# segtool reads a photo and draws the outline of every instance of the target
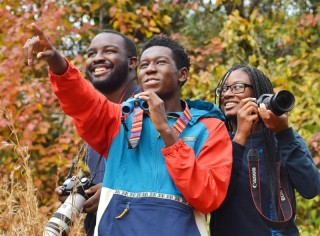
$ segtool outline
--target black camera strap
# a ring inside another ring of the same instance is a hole
[[[79,160],[79,158],[80,158],[85,146],[85,142],[84,141],[80,148],[78,154],[72,159],[72,163],[67,176],[66,179],[68,179],[72,177],[75,167],[75,166]]]
[[[260,183],[259,160],[259,155],[256,149],[251,148],[247,155],[250,186],[251,193],[254,204],[260,215],[265,222],[270,228],[278,230],[284,228],[291,220],[293,216],[293,208],[290,199],[289,195],[286,189],[284,188],[286,179],[284,175],[284,168],[280,160],[276,162],[278,181],[279,181],[277,190],[278,196],[278,200],[277,204],[279,204],[282,216],[279,220],[270,219],[269,217],[265,216],[262,209],[261,196]]]

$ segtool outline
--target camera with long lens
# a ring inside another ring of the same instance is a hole
[[[135,107],[139,107],[143,110],[148,110],[149,107],[147,102],[143,100],[135,98],[130,98],[122,104],[122,113],[125,114],[129,114],[133,111]]]
[[[275,115],[280,116],[284,113],[288,112],[289,111],[293,108],[295,103],[295,99],[292,93],[286,90],[282,90],[275,94],[264,94],[259,97],[256,102],[259,106],[262,102],[266,105],[267,109],[271,110]]]
[[[62,186],[62,195],[68,196],[64,203],[60,206],[47,223],[44,231],[42,236],[55,236],[66,235],[69,233],[70,227],[78,217],[83,207],[84,202],[90,197],[85,194],[85,190],[89,189],[90,187],[94,185],[91,180],[86,177],[82,176],[74,176],[66,179]]]

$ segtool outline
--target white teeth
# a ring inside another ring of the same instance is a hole
[[[102,67],[97,67],[99,68],[95,68],[94,72],[105,72],[106,70],[106,68]]]
[[[149,79],[147,80],[145,81],[147,82],[154,81],[158,81],[154,79]]]
[[[225,107],[228,107],[233,106],[239,104],[235,102],[227,102],[225,105]]]

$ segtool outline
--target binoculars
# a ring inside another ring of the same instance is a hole
[[[143,110],[148,110],[148,105],[146,101],[140,99],[134,98],[130,98],[122,104],[122,113],[125,114],[129,114],[133,111],[135,107],[139,107]]]

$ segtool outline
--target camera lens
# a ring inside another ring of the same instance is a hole
[[[281,91],[275,94],[265,94],[261,95],[257,101],[258,106],[260,103],[264,103],[268,109],[270,109],[275,115],[280,116],[284,113],[289,111],[294,107],[295,99],[293,95],[293,94],[286,90],[281,90]]]
[[[47,223],[44,231],[43,236],[54,236],[67,235],[70,229],[70,227],[78,217],[83,207],[84,202],[89,198],[85,193],[85,190],[89,189],[93,184],[89,178],[85,177],[80,177],[74,176],[66,180],[63,185],[65,194],[69,193],[69,195],[65,202],[60,206]],[[71,194],[75,183],[76,183],[76,192],[73,194]],[[78,183],[76,182],[77,178],[79,181]]]
[[[281,91],[277,94],[276,95],[274,99],[275,102],[272,104],[275,106],[279,109],[283,111],[288,111],[292,109],[294,104],[294,98],[292,94],[289,92],[284,90],[282,91]]]
[[[69,228],[71,225],[77,218],[81,211],[86,198],[84,197],[80,194],[77,193],[73,195],[69,195],[65,202],[61,205],[48,222],[44,231],[43,236],[57,236],[65,234],[65,235],[69,232]]]

